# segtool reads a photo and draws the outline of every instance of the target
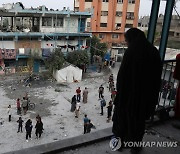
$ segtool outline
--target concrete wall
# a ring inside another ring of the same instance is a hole
[[[0,41],[0,48],[14,49],[15,47],[15,42],[13,41]]]
[[[134,12],[135,6],[135,4],[129,4],[127,8],[127,12]]]
[[[47,26],[49,27],[43,26],[42,25],[42,18],[40,18],[40,31],[46,33],[54,32],[61,33],[77,33],[78,31],[78,22],[79,16],[72,16],[68,17],[65,17],[63,21],[63,27],[56,27],[58,28],[53,27],[53,23],[52,26]]]
[[[15,47],[16,49],[21,48],[41,48],[41,42],[39,41],[35,41],[25,40],[23,41],[19,41],[15,42]]]

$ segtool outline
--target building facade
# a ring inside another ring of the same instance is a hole
[[[92,18],[87,19],[87,31],[91,31],[92,33],[100,38],[102,42],[104,42],[108,43],[109,47],[117,45],[124,41],[124,32],[128,29],[132,27],[137,27],[138,25],[138,14],[139,10],[140,0],[74,0],[74,11],[82,11],[80,12],[86,11],[93,12],[93,14]]]
[[[65,54],[72,51],[86,48],[86,39],[91,36],[91,32],[85,32],[86,26],[86,19],[92,15],[87,12],[75,12],[65,8],[64,7],[62,11],[49,9],[44,6],[41,6],[37,8],[30,8],[28,9],[23,7],[22,3],[17,3],[15,4],[7,4],[0,8],[0,65],[0,74],[4,70],[8,71],[8,67],[10,70],[10,72],[23,71],[30,71],[39,72],[40,67],[43,62],[43,58],[45,58],[56,48],[60,48],[63,53]],[[19,69],[22,67],[27,69]],[[32,56],[34,60],[32,62]],[[2,68],[6,67],[6,69]]]

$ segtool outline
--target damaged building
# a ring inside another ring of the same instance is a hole
[[[44,6],[41,6],[37,8],[25,8],[22,3],[19,2],[14,4],[4,4],[0,9],[0,67],[0,74],[11,72],[11,73],[18,72],[30,72],[28,71],[36,72],[40,72],[43,67],[43,59],[48,57],[52,51],[56,48],[60,48],[62,52],[66,55],[67,52],[71,52],[75,50],[82,50],[87,48],[86,43],[86,39],[90,37],[92,34],[86,31],[86,19],[91,17],[91,13],[87,12],[75,12],[70,10],[64,7],[63,10],[57,10],[49,9]]]

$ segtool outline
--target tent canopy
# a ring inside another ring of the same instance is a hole
[[[75,66],[70,64],[65,64],[62,69],[54,71],[53,75],[54,77],[57,81],[59,83],[68,82],[66,83],[78,82],[82,80],[82,70]]]

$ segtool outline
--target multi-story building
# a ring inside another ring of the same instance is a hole
[[[171,23],[169,32],[169,36],[174,37],[178,39],[180,38],[180,17],[177,15],[172,15]],[[157,31],[160,32],[161,32],[164,18],[164,15],[160,14],[158,18],[157,25]]]
[[[138,23],[138,28],[142,30],[143,31],[147,31],[148,29],[149,24],[150,16],[141,16],[143,17],[139,18]]]
[[[110,46],[114,45],[119,44],[123,41],[124,41],[124,32],[128,29],[132,27],[137,27],[138,23],[138,14],[139,10],[140,0],[74,0],[74,11],[81,11],[81,12],[85,11],[89,11],[89,12],[93,11],[93,16],[87,20],[87,31],[91,31],[92,33],[100,38],[102,42],[106,42]]]
[[[23,7],[22,3],[18,3],[14,4],[7,4],[0,8],[0,45],[0,58],[1,74],[5,63],[6,68],[10,67],[13,72],[20,70],[28,70],[26,69],[19,69],[20,65],[28,68],[32,65],[31,70],[38,72],[40,67],[42,58],[48,56],[51,51],[56,48],[61,48],[62,52],[66,53],[75,50],[82,49],[86,48],[86,38],[90,37],[92,33],[86,32],[85,33],[86,21],[87,18],[91,17],[91,14],[87,12],[75,12],[65,8],[62,11],[49,9],[44,6],[41,6],[37,8],[30,8],[28,9]],[[30,60],[33,55],[34,59],[33,64],[30,64]]]

